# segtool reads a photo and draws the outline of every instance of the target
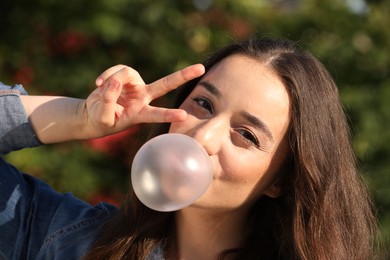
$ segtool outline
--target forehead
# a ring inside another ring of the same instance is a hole
[[[285,86],[278,76],[267,66],[265,64],[254,59],[243,55],[233,55],[224,59],[210,69],[206,74],[202,80],[207,81],[212,81],[213,85],[215,85],[221,93],[226,95],[231,94],[239,94],[240,99],[246,98],[246,102],[253,100],[261,100],[271,102],[275,102],[282,106],[289,107],[289,98]]]
[[[233,111],[240,112],[244,111],[254,115],[260,118],[270,125],[270,128],[277,132],[281,131],[281,128],[286,128],[289,122],[289,114],[290,100],[286,88],[278,76],[270,69],[265,64],[254,59],[243,55],[233,55],[224,59],[209,70],[201,81],[205,81],[210,83],[217,89],[220,94],[220,100],[221,104]]]

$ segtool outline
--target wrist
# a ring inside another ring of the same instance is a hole
[[[75,111],[73,124],[75,129],[77,129],[76,133],[73,139],[82,140],[96,138],[104,136],[106,134],[99,128],[94,125],[92,117],[88,112],[88,107],[87,100],[80,100],[80,102],[78,103]]]

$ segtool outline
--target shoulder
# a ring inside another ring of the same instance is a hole
[[[48,259],[60,259],[62,255],[67,259],[73,259],[72,254],[77,259],[84,255],[92,245],[104,226],[117,212],[117,208],[112,205],[105,203],[101,203],[95,206],[93,206],[75,197],[70,193],[63,194],[51,191],[50,187],[43,184],[37,197],[39,199],[41,206],[37,205],[36,211],[38,216],[37,221],[42,221],[44,225],[40,223],[34,227],[36,232],[39,233],[43,231],[46,235],[43,241],[38,255],[43,254]],[[51,193],[51,197],[46,195]],[[55,205],[49,207],[46,205]]]
[[[106,223],[110,220],[117,210],[114,206],[105,203],[101,203],[93,207],[82,209],[79,215],[73,221],[69,222],[65,225],[53,230],[46,238],[41,249],[37,255],[38,258],[51,259],[79,259],[87,253],[99,235]],[[59,223],[55,223],[56,227]],[[62,222],[60,219],[58,222]]]
[[[146,260],[160,260],[164,259],[164,254],[162,249],[159,245],[155,247],[149,255],[148,255]]]
[[[31,176],[23,174],[0,158],[0,232],[5,236],[0,236],[0,255],[13,259],[28,259],[27,254],[36,260],[36,256],[49,253],[81,254],[93,243],[101,228],[117,211],[116,207],[109,204],[103,203],[93,206],[75,197],[69,193],[63,194],[55,191],[45,183]]]

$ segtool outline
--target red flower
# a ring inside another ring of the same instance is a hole
[[[119,207],[122,203],[125,197],[124,194],[115,192],[117,193],[97,193],[90,195],[87,199],[87,200],[90,204],[95,205],[99,203],[104,202],[111,204],[117,207]]]
[[[89,39],[82,33],[74,30],[65,30],[54,36],[48,37],[48,46],[52,53],[57,54],[64,54],[66,55],[75,54],[79,52],[85,48],[88,44],[89,43]]]
[[[14,75],[14,78],[15,82],[16,82],[23,85],[30,85],[30,84],[34,79],[34,72],[32,68],[28,66],[23,66],[17,70]]]
[[[100,138],[92,139],[87,141],[88,146],[95,150],[111,155],[115,155],[119,153],[124,149],[125,149],[124,144],[128,143],[124,140],[128,139],[137,132],[139,128],[135,126],[136,127],[129,128],[128,130],[115,134]]]

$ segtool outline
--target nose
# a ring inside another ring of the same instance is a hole
[[[215,119],[216,120],[208,120],[204,121],[200,124],[193,128],[190,134],[190,136],[200,143],[204,147],[206,151],[210,156],[218,153],[221,148],[224,141],[224,137],[228,135],[228,129],[225,122],[223,120],[219,120]]]

